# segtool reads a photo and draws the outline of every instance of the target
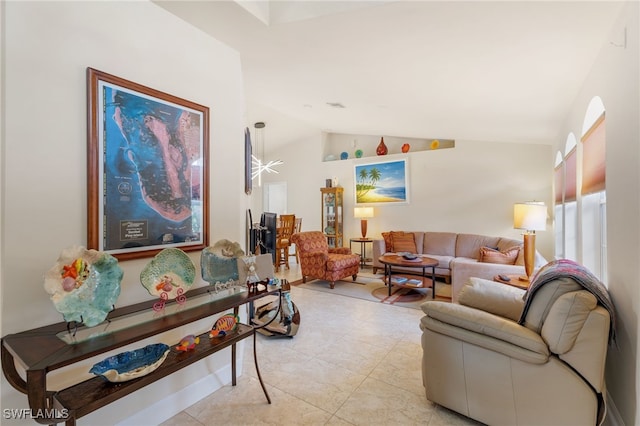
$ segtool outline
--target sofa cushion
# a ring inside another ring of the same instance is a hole
[[[428,253],[427,253],[423,255],[425,256],[438,261],[438,265],[436,266],[437,270],[439,268],[450,270],[451,266],[451,262],[453,261],[454,257],[452,256],[446,256]],[[426,270],[429,271],[429,269]]]
[[[449,232],[424,232],[424,240],[422,253],[429,255],[429,254],[434,255],[449,256],[454,257],[456,254],[456,246],[457,234]]]
[[[518,246],[520,247],[520,251],[516,259],[515,264],[518,265],[524,265],[524,257],[523,242],[522,240],[518,240],[507,238],[500,238],[498,245],[498,250],[504,251],[510,248]],[[537,260],[536,263],[537,265]]]
[[[479,262],[489,263],[506,264],[512,265],[516,262],[518,255],[520,251],[520,247],[516,246],[517,247],[512,247],[504,251],[500,251],[489,247],[480,247],[480,253]]]
[[[497,245],[497,249],[503,251],[509,248],[511,248],[517,246],[521,247],[523,246],[523,242],[522,240],[518,240],[507,238],[500,238],[500,239]]]
[[[417,249],[416,244],[415,237],[413,233],[404,233],[391,232],[392,243],[394,248],[393,252],[402,252],[417,253]]]
[[[327,255],[326,268],[327,271],[337,271],[351,267],[358,266],[361,260],[359,255],[355,254],[344,254],[330,253]]]
[[[541,337],[536,333],[519,325],[515,322],[479,309],[469,309],[461,305],[437,301],[427,301],[421,305],[421,309],[427,315],[421,319],[421,327],[425,328],[492,350],[534,363],[541,364],[547,362],[549,355],[549,349]]]
[[[501,237],[494,237],[472,234],[458,234],[456,242],[456,248],[455,257],[465,257],[479,259],[480,255],[480,247],[497,247]]]
[[[498,315],[516,321],[520,318],[524,305],[523,296],[525,291],[521,289],[481,278],[471,277],[459,293],[458,298],[458,303]]]

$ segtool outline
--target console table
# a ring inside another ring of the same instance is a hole
[[[187,302],[178,308],[176,301],[167,301],[164,313],[154,313],[153,306],[157,300],[144,302],[116,309],[109,313],[107,322],[90,329],[69,330],[69,323],[62,322],[2,337],[0,348],[3,374],[14,388],[28,396],[29,405],[33,413],[42,413],[33,419],[42,424],[55,424],[63,421],[68,425],[74,425],[77,419],[231,345],[232,385],[236,386],[236,343],[250,336],[254,338],[253,354],[258,378],[268,402],[272,403],[258,369],[255,339],[257,327],[240,323],[235,331],[225,336],[209,338],[208,331],[199,335],[200,342],[193,351],[181,352],[174,349],[178,342],[171,346],[168,356],[158,369],[146,375],[126,382],[112,383],[99,376],[94,377],[58,391],[47,390],[47,373],[52,371],[164,332],[231,309],[237,316],[240,306],[269,295],[275,295],[281,301],[281,288],[268,288],[262,291],[238,291],[224,290],[229,293],[222,295],[213,291],[211,287],[202,287],[186,292]],[[22,379],[16,368],[17,361],[26,369],[26,380]],[[95,334],[97,328],[106,325],[107,331],[113,325],[114,330]],[[64,413],[59,417],[52,417],[50,413]],[[136,321],[136,315],[141,315],[140,321]],[[82,337],[85,330],[92,330]]]

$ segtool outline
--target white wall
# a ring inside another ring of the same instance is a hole
[[[594,96],[601,96],[606,110],[606,162],[608,287],[617,311],[617,326],[618,347],[609,348],[606,371],[607,388],[615,404],[614,410],[624,424],[631,425],[640,424],[640,417],[637,408],[640,397],[638,388],[640,381],[640,360],[637,355],[640,343],[638,339],[638,311],[640,304],[639,278],[640,273],[640,155],[639,58],[639,2],[629,2],[612,31],[609,39],[603,41],[603,47],[568,116],[554,148],[563,152],[567,135],[572,132],[579,137],[582,133],[582,125],[589,103]],[[626,27],[626,47],[615,46],[624,44]]]
[[[3,111],[2,214],[0,232],[2,236],[1,268],[2,336],[62,320],[43,288],[43,275],[54,263],[63,248],[78,244],[85,245],[87,240],[86,131],[86,68],[91,67],[209,107],[210,111],[210,243],[222,238],[244,242],[245,212],[250,200],[244,194],[243,171],[245,108],[240,59],[237,53],[150,2],[133,1],[129,2],[3,2]],[[189,405],[229,379],[230,352],[226,351],[188,369],[84,418],[80,423],[96,425],[117,423],[156,403],[162,402],[131,423],[153,425]],[[151,298],[139,281],[139,273],[149,259],[120,262],[125,272],[118,306]],[[88,369],[96,360],[91,359],[83,366],[76,366],[54,376],[52,388],[88,375]],[[2,408],[27,408],[27,398],[2,381]],[[210,328],[212,319],[162,337],[164,343],[175,344],[183,335]],[[188,397],[162,404],[164,398],[195,383],[199,386]],[[190,256],[199,269],[199,252]],[[199,279],[196,285],[207,285]],[[209,382],[197,382],[205,377]]]
[[[270,153],[270,158],[281,158],[285,163],[275,177],[267,176],[266,180],[286,180],[288,184],[288,212],[303,217],[302,230],[320,230],[320,188],[325,186],[325,179],[337,177],[339,184],[345,188],[345,246],[349,238],[360,237],[360,220],[353,217],[354,197],[354,164],[408,158],[409,178],[409,204],[374,206],[375,217],[368,220],[368,237],[381,239],[381,232],[392,230],[443,231],[474,233],[521,239],[521,231],[513,229],[513,203],[531,200],[543,201],[550,207],[553,165],[552,150],[549,145],[518,144],[457,140],[455,148],[402,154],[323,162],[323,135],[319,133],[315,136],[288,146],[279,151]],[[549,227],[547,232],[538,232],[537,248],[548,260],[553,258],[553,233]],[[353,150],[350,146],[344,150]]]

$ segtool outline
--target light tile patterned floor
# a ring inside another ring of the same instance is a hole
[[[479,423],[431,403],[426,399],[421,381],[421,355],[419,320],[422,315],[421,311],[303,289],[293,286],[291,296],[301,312],[301,326],[294,338],[272,339],[259,335],[257,341],[258,358],[262,375],[273,403],[268,405],[258,381],[252,357],[253,344],[251,339],[246,340],[243,373],[235,387],[227,385],[162,424],[166,426],[183,425],[478,425]],[[292,281],[300,278],[298,267],[294,263],[289,271],[277,274]]]

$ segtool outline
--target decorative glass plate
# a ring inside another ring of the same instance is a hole
[[[101,376],[111,382],[122,382],[134,379],[148,374],[157,369],[165,360],[170,350],[168,345],[160,343],[161,344],[152,344],[136,350],[125,352],[109,357],[96,364],[90,369],[90,373]]]
[[[239,277],[237,258],[244,256],[244,252],[240,247],[239,243],[223,239],[216,242],[213,246],[205,248],[201,253],[201,271],[203,280],[213,285],[217,282],[225,283],[229,281],[237,281]]]
[[[145,266],[140,275],[140,279],[142,284],[148,291],[152,295],[160,297],[165,292],[168,300],[174,299],[179,295],[188,290],[194,284],[196,268],[194,264],[185,252],[176,248],[166,248],[159,253]]]
[[[75,246],[62,251],[56,263],[45,275],[44,288],[50,295],[56,309],[63,314],[64,320],[68,322],[74,321],[91,327],[101,323],[112,309],[120,293],[120,284],[124,273],[118,264],[117,259],[106,253],[93,250],[88,250],[84,247]]]

